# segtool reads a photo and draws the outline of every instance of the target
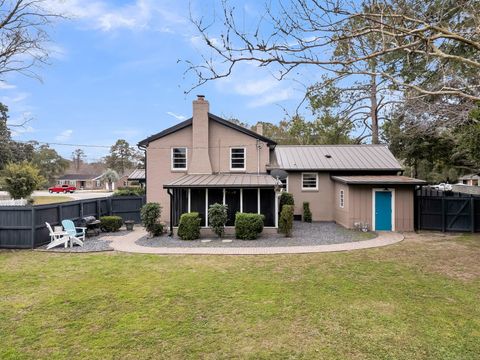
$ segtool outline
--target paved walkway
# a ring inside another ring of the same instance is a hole
[[[378,237],[368,240],[338,244],[323,245],[301,246],[265,247],[211,247],[199,248],[149,247],[141,246],[135,243],[139,238],[147,234],[143,229],[137,229],[123,236],[106,236],[101,238],[105,240],[112,241],[110,245],[114,250],[124,252],[150,254],[162,254],[166,255],[173,254],[219,255],[259,255],[282,254],[292,254],[311,253],[330,252],[347,251],[380,247],[390,245],[401,241],[405,238],[402,234],[393,232],[378,232]]]

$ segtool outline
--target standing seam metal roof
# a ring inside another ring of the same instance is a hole
[[[330,145],[296,146],[276,145],[274,153],[275,158],[272,168],[278,168],[288,170],[401,170],[401,165],[385,145]]]
[[[204,175],[186,175],[174,180],[169,183],[164,185],[164,188],[185,187],[272,187],[276,185],[276,180],[271,175],[265,174],[208,174]]]

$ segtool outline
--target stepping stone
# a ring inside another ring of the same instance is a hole
[[[201,240],[202,243],[208,243],[212,241],[213,240],[207,239]]]
[[[234,240],[228,239],[224,239],[223,238],[222,243],[230,243]]]

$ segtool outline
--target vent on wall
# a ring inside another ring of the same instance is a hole
[[[329,154],[325,154],[325,155],[326,158],[330,158],[333,157]]]

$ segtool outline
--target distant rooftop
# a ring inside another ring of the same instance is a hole
[[[63,175],[58,177],[58,180],[77,180],[81,181],[92,180],[96,180],[99,176],[100,178],[101,174],[65,174]]]

